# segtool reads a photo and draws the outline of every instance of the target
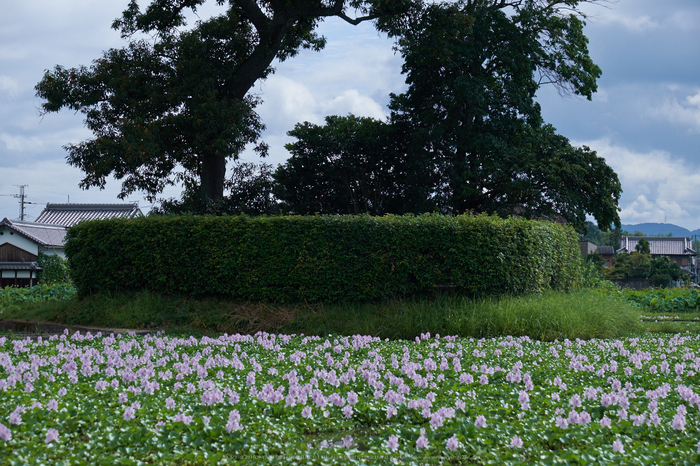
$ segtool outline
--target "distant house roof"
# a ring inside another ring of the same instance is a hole
[[[641,238],[645,239],[649,242],[650,250],[650,254],[655,255],[677,256],[675,255],[696,256],[697,252],[692,249],[692,240],[688,237],[639,237],[633,236],[627,237],[625,236],[621,238],[620,250],[619,248],[616,253],[630,253],[636,251],[636,246]]]
[[[580,241],[580,248],[583,256],[590,254],[596,253],[600,255],[614,255],[616,250],[611,246],[598,246],[592,242],[588,241]]]
[[[607,255],[614,255],[615,251],[613,247],[611,246],[598,246],[597,249],[598,254],[602,255],[600,256]]]
[[[63,248],[67,231],[66,227],[59,225],[53,225],[22,221],[12,220],[5,218],[0,222],[0,226],[5,226],[22,236],[47,248]]]
[[[143,215],[136,203],[130,204],[54,204],[48,203],[45,208],[33,222],[69,227],[74,225],[83,220],[107,219],[112,218],[131,218]]]
[[[582,255],[586,255],[591,254],[597,251],[598,247],[598,246],[593,243],[589,241],[580,241],[580,248]]]

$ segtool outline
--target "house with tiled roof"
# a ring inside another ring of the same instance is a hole
[[[681,268],[695,273],[697,252],[692,247],[692,240],[688,237],[656,237],[648,236],[644,237],[636,236],[624,236],[621,238],[620,247],[615,253],[631,253],[636,252],[636,246],[643,237],[649,244],[650,253],[653,257],[666,256],[672,261],[677,263]]]
[[[65,240],[68,228],[84,220],[116,218],[131,218],[143,215],[137,204],[49,204],[33,222],[4,219],[0,222],[0,287],[11,286],[33,286],[37,280],[37,273],[42,269],[37,263],[39,253],[64,256]]]
[[[615,252],[614,248],[611,246],[599,246],[590,241],[580,241],[580,248],[581,252],[584,257],[590,254],[596,254],[600,255],[603,260],[602,266],[607,268],[611,266]]]

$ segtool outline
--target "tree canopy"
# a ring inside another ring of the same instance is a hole
[[[333,153],[333,167],[346,166],[364,157],[384,160],[395,169],[382,169],[383,175],[398,187],[391,190],[404,203],[381,212],[417,212],[432,210],[455,213],[470,211],[530,217],[564,218],[583,231],[587,215],[593,215],[602,228],[619,225],[618,204],[621,188],[617,174],[588,147],[575,147],[543,120],[534,94],[543,83],[555,84],[561,91],[592,98],[601,71],[589,57],[582,19],[575,9],[579,2],[537,1],[464,1],[414,6],[405,14],[381,19],[378,26],[397,39],[397,47],[405,61],[403,68],[408,88],[404,94],[391,96],[390,131],[383,131],[384,143],[375,141],[373,147],[339,151],[336,140],[352,140],[338,133],[340,118],[327,119],[325,128],[305,124],[288,133],[299,140],[289,146],[292,157],[277,173],[278,181],[303,187],[307,196],[314,198],[317,206],[337,204],[341,189],[329,190],[321,180],[334,179],[330,165],[318,162]],[[309,209],[290,196],[284,199],[294,211]],[[388,152],[387,147],[406,151],[402,156]],[[321,139],[319,134],[332,135],[337,139]],[[351,201],[347,198],[345,208],[350,211]],[[413,196],[403,196],[411,189]]]
[[[135,0],[131,0],[123,14],[112,25],[129,43],[124,48],[108,50],[89,67],[67,68],[57,66],[36,85],[37,95],[43,99],[42,109],[45,114],[67,108],[84,113],[86,126],[95,134],[93,139],[66,146],[69,163],[85,172],[81,187],[103,187],[109,174],[123,180],[121,198],[137,190],[144,191],[152,200],[168,184],[183,182],[186,190],[199,189],[204,198],[219,199],[223,196],[227,159],[236,159],[246,144],[257,142],[264,125],[254,110],[260,99],[248,93],[254,84],[271,73],[273,60],[282,61],[295,55],[301,48],[322,49],[326,40],[313,32],[319,21],[334,15],[353,25],[404,10],[410,0],[299,0],[292,2],[273,0],[215,0],[219,5],[228,4],[223,14],[199,21],[188,30],[185,20],[186,11],[195,11],[208,0],[153,0],[143,11]],[[266,147],[259,143],[258,150],[264,154]]]
[[[67,108],[82,112],[94,138],[67,146],[69,163],[85,171],[81,187],[104,186],[108,175],[123,180],[121,197],[143,190],[152,200],[168,184],[183,182],[186,196],[199,205],[220,206],[226,185],[226,164],[251,143],[264,156],[267,146],[259,140],[265,125],[254,110],[261,100],[249,92],[255,83],[273,72],[272,63],[293,57],[301,48],[322,49],[326,41],[314,31],[321,20],[333,16],[352,24],[375,19],[377,29],[396,39],[396,47],[403,58],[408,91],[391,97],[391,118],[387,123],[352,117],[329,117],[324,128],[302,123],[290,133],[299,140],[290,146],[291,160],[276,172],[277,189],[293,212],[330,211],[348,213],[420,212],[431,210],[458,213],[468,211],[565,218],[581,229],[588,213],[594,216],[602,228],[619,223],[617,204],[621,189],[616,175],[590,148],[576,148],[542,121],[535,93],[543,83],[552,83],[565,92],[591,98],[601,71],[590,59],[579,5],[590,0],[463,0],[439,2],[416,0],[153,0],[143,9],[133,0],[112,26],[128,41],[124,48],[108,50],[89,67],[67,68],[56,66],[35,86],[45,114]],[[186,26],[186,12],[195,11],[207,1],[221,5],[222,13]]]

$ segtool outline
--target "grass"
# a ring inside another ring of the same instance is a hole
[[[139,329],[146,328],[163,329],[171,333],[210,335],[224,333],[252,334],[258,331],[312,335],[369,335],[392,339],[412,339],[425,333],[486,338],[504,335],[527,336],[544,341],[563,339],[613,338],[645,331],[639,320],[640,311],[611,297],[590,291],[579,291],[570,293],[550,292],[534,295],[514,297],[471,299],[455,295],[438,295],[430,298],[398,299],[365,303],[315,304],[281,305],[235,301],[213,298],[170,297],[144,291],[118,295],[100,295],[87,298],[25,303],[4,309],[2,318],[42,320],[67,324]]]

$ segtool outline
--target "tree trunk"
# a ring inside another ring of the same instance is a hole
[[[200,176],[201,180],[200,193],[206,198],[214,200],[222,200],[224,193],[224,184],[226,172],[226,158],[215,154],[207,153],[202,155],[201,173]]]

